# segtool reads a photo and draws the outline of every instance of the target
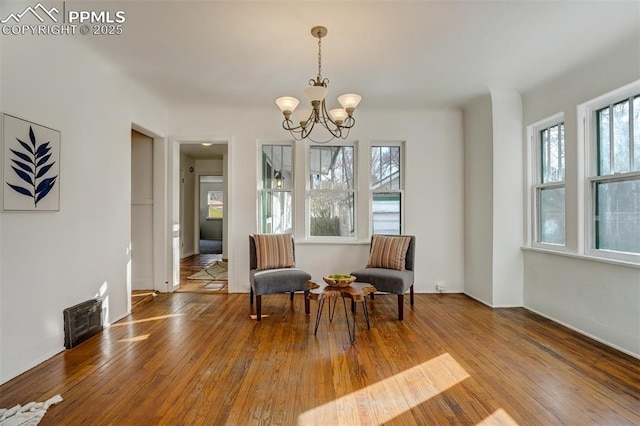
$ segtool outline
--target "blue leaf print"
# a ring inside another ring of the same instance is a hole
[[[25,154],[19,152],[12,149],[9,150],[14,153],[19,158],[32,164],[34,164],[34,159]]]
[[[50,142],[46,142],[39,145],[38,146],[36,136],[31,125],[28,134],[31,146],[18,138],[15,138],[24,151],[22,152],[12,149],[9,150],[18,158],[11,159],[15,166],[11,166],[14,171],[19,178],[30,185],[32,189],[17,185],[13,185],[7,182],[7,185],[20,194],[33,198],[35,207],[37,207],[39,201],[45,198],[51,191],[55,185],[58,176],[46,177],[56,163],[55,161],[49,162],[52,156]]]
[[[38,189],[36,191],[37,197],[35,201],[36,204],[50,192],[54,185],[57,177],[58,176],[50,178],[44,180],[38,185]]]
[[[33,174],[33,170],[30,166],[26,164],[21,162],[14,159],[11,159],[11,161],[24,170],[32,174]]]
[[[48,172],[55,163],[50,163],[52,164],[46,165],[39,170],[36,176],[36,178],[40,178],[41,177]]]
[[[34,185],[34,183],[30,175],[27,173],[21,170],[16,168],[17,167],[12,166],[12,168],[21,179],[28,183],[32,185]]]
[[[37,150],[36,154],[36,158],[39,158],[44,155],[48,153],[51,149],[48,145],[49,145],[49,142],[46,143],[41,145],[40,145]]]
[[[51,156],[51,154],[49,154],[39,159],[36,165],[36,167],[38,167],[47,162]]]
[[[7,185],[8,185],[16,191],[24,195],[28,196],[33,197],[33,196],[29,190],[25,188],[7,183]]]
[[[17,138],[16,139],[22,146],[24,148],[30,153],[33,155],[34,154],[34,150],[29,145]]]

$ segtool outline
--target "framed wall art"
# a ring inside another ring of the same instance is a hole
[[[2,114],[2,135],[3,139],[2,154],[2,195],[2,211],[59,211],[60,149],[61,135],[59,131],[25,120],[6,114]]]

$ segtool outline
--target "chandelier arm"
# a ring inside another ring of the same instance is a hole
[[[291,127],[291,124],[293,124],[293,120],[287,119],[283,121],[282,125],[285,130],[288,130],[295,141],[301,141],[305,138],[304,134],[304,130],[301,125],[295,127]]]
[[[302,129],[302,139],[308,138],[315,125],[316,121],[316,120],[311,118],[307,121],[307,125],[306,127]]]
[[[329,142],[336,138],[338,138],[345,139],[344,135],[343,137],[341,130],[339,134],[334,134],[334,133],[330,131],[331,136],[329,139],[321,141],[313,138],[310,135],[306,137],[308,139],[314,143],[319,144],[324,144]]]
[[[343,129],[344,125],[339,125],[334,121],[329,113],[326,108],[326,104],[323,99],[322,106],[322,113],[324,121],[323,126],[336,138],[346,139],[346,136],[343,136],[342,127]],[[330,127],[329,123],[336,127],[332,128]]]
[[[336,122],[332,119],[331,115],[328,113],[325,100],[323,100],[322,103],[322,115],[325,121],[325,127],[331,131],[327,125],[327,121],[334,125],[338,130],[340,126],[338,126]]]
[[[355,124],[355,118],[351,117],[347,117],[347,118],[343,123],[341,127],[345,129],[351,129]]]
[[[293,132],[298,132],[302,128],[299,124],[299,126],[292,127],[293,121],[289,119],[285,119],[282,123],[282,127],[286,130]]]

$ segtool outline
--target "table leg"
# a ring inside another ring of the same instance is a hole
[[[326,298],[321,298],[318,302],[318,307],[315,324],[314,335],[316,335],[320,320],[324,305],[325,299]]]
[[[337,303],[337,296],[331,296],[331,298],[332,298],[334,303],[333,305],[333,309],[331,309],[331,300],[330,298],[329,301],[329,320],[331,323],[334,317],[334,316]]]
[[[352,324],[350,324],[348,312],[346,305],[345,298],[343,296],[342,301],[343,299],[343,304],[347,326],[348,331],[349,335],[350,343],[353,344],[355,343],[355,337],[356,325],[355,312],[353,312],[353,319]]]
[[[367,297],[363,298],[363,308],[364,314],[366,321],[367,325],[367,329],[370,330],[370,323],[368,309],[366,302],[366,298]]]

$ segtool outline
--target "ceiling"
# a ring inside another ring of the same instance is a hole
[[[222,159],[223,155],[227,153],[227,146],[226,142],[215,142],[209,146],[204,146],[199,143],[188,143],[182,142],[180,145],[180,152],[194,159]]]
[[[311,26],[322,25],[328,27],[328,35],[323,40],[323,77],[329,78],[329,106],[337,106],[336,98],[341,93],[354,92],[362,95],[361,109],[457,108],[491,88],[510,89],[524,92],[553,77],[588,60],[594,53],[634,38],[640,47],[640,1],[482,1],[314,1],[147,1],[103,3],[126,12],[123,35],[84,37],[84,41],[115,62],[126,72],[174,105],[220,105],[232,107],[275,108],[274,98],[285,95],[303,96],[302,91],[317,72],[317,40],[310,35]]]

